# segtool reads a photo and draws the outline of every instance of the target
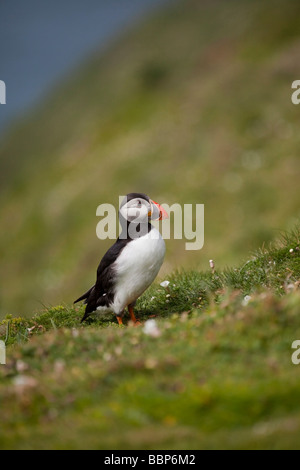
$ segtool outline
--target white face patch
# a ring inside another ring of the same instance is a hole
[[[141,223],[146,223],[148,220],[148,215],[151,210],[151,206],[149,202],[142,198],[136,198],[129,201],[120,208],[120,213],[123,217],[125,219],[130,222]]]

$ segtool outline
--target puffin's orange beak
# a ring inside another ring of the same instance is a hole
[[[154,217],[153,220],[159,220],[168,219],[169,217],[168,213],[166,211],[161,205],[156,202],[152,200],[151,201],[152,205],[154,206],[152,211],[151,213],[152,217],[154,215],[155,219]],[[156,216],[157,214],[157,218]]]

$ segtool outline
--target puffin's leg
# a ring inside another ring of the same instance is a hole
[[[131,303],[128,307],[129,314],[132,322],[136,325],[140,325],[141,323],[136,318],[134,312],[133,306]]]
[[[117,319],[119,325],[123,325],[122,317],[118,315],[116,315]]]

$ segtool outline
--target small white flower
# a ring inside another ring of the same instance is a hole
[[[21,359],[17,360],[16,365],[16,370],[21,373],[28,369],[29,368],[28,364],[27,364],[21,360],[19,360]]]
[[[153,358],[150,357],[145,360],[145,367],[148,369],[154,369],[157,365],[157,360]]]
[[[65,369],[65,365],[66,365],[64,360],[62,359],[57,359],[54,364],[54,371],[57,375],[61,375],[64,371]]]
[[[152,301],[157,297],[153,296],[152,296],[150,300],[151,301]]]
[[[32,328],[27,328],[27,331],[30,333],[37,327],[35,326],[30,327]]]
[[[166,297],[167,298],[171,297],[171,295],[169,294],[167,294]]]
[[[251,300],[251,296],[247,295],[246,295],[243,300],[242,303],[243,306],[247,306],[250,300]]]
[[[161,287],[166,288],[169,286],[170,282],[166,280],[166,281],[161,282],[160,285]]]
[[[103,359],[107,362],[108,362],[112,359],[112,355],[110,353],[106,352],[105,354],[104,352]]]
[[[31,387],[35,387],[37,384],[37,380],[30,376],[23,375],[19,375],[15,377],[14,376],[13,383],[16,387],[24,388]]]
[[[295,251],[292,249],[290,249],[289,252],[292,253]]]
[[[143,328],[143,332],[147,335],[153,337],[159,337],[161,334],[156,321],[152,319],[146,321]]]
[[[115,353],[119,356],[122,354],[123,350],[121,346],[116,346],[115,349]]]
[[[76,328],[72,328],[72,329],[71,333],[74,338],[77,338],[79,336],[79,332]]]

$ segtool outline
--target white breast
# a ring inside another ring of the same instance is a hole
[[[116,281],[114,302],[112,306],[113,311],[117,314],[122,312],[124,308],[134,301],[151,285],[158,273],[163,262],[165,251],[165,243],[158,230],[153,227],[151,232],[140,238],[130,241],[121,252],[115,263]]]

